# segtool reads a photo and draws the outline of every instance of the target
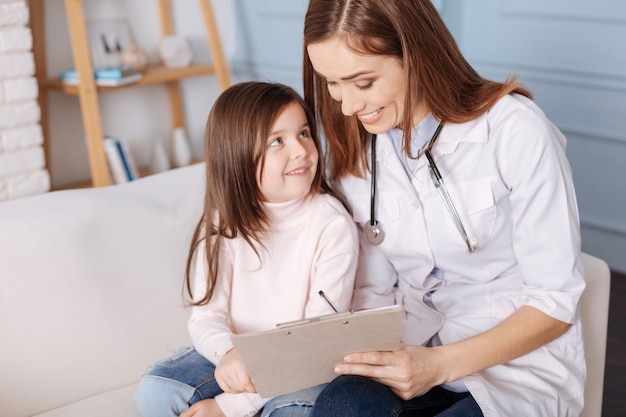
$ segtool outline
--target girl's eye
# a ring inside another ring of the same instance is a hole
[[[279,138],[275,138],[270,142],[269,146],[272,147],[278,146],[283,143],[283,142],[282,138],[278,137]]]
[[[300,138],[307,138],[311,137],[310,131],[308,129],[304,129],[304,130],[300,132]]]

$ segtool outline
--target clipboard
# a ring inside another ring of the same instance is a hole
[[[353,312],[338,313],[280,324],[274,329],[258,332],[231,335],[231,341],[242,359],[260,396],[264,398],[268,398],[296,391],[330,381],[337,376],[333,370],[335,365],[342,362],[345,355],[352,352],[379,351],[391,351],[399,349],[404,315],[403,307],[397,305],[380,308]]]

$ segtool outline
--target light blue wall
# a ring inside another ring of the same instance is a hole
[[[613,269],[626,272],[626,52],[622,44],[626,36],[626,1],[607,0],[481,0],[479,8],[473,0],[437,0],[436,4],[469,61],[484,77],[500,80],[515,74],[533,91],[537,102],[568,138],[568,152],[578,196],[583,238],[583,250],[605,259]],[[254,79],[278,81],[291,85],[301,92],[302,26],[308,0],[235,0],[237,17],[237,49],[231,64],[235,80]]]
[[[301,92],[302,33],[304,17],[308,2],[307,0],[235,0],[235,7],[237,19],[236,53],[230,63],[235,81],[251,79],[281,82],[289,85]]]

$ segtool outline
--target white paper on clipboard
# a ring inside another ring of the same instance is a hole
[[[232,335],[231,339],[246,367],[261,397],[269,398],[331,381],[336,375],[333,370],[335,364],[343,362],[345,354],[353,352],[376,351],[391,351],[399,349],[404,315],[402,306],[394,305],[387,307],[353,312],[339,313],[306,319],[301,321],[280,324],[276,329],[251,333]]]

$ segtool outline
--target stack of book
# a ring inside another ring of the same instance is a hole
[[[104,68],[94,69],[94,77],[96,85],[101,86],[121,86],[139,81],[142,77],[142,73],[132,67],[114,67],[112,68]],[[60,73],[59,77],[64,84],[71,85],[78,85],[79,82],[77,70],[73,69],[69,69]]]
[[[114,183],[119,184],[133,181],[139,177],[137,169],[133,158],[126,144],[123,140],[108,136],[103,139],[103,145],[109,167]]]

